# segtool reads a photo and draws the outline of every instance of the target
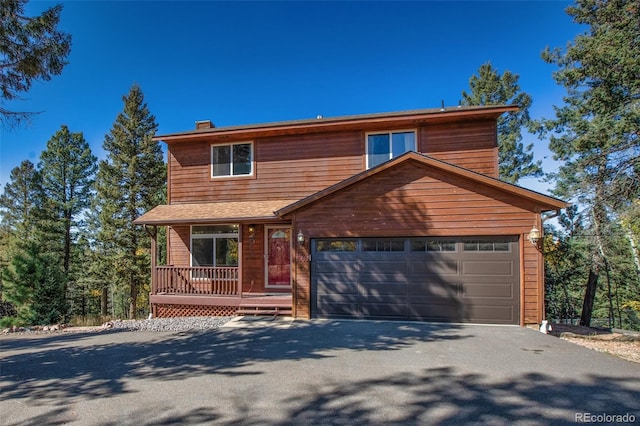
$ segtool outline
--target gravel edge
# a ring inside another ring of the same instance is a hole
[[[31,334],[49,334],[66,333],[89,332],[112,331],[135,331],[158,332],[177,332],[218,329],[236,317],[230,316],[228,317],[191,317],[159,318],[135,320],[115,320],[109,321],[100,326],[89,326],[67,327],[63,325],[45,326],[23,327],[2,330],[2,335]]]

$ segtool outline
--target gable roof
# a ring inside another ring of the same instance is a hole
[[[356,115],[310,119],[220,127],[206,128],[155,136],[153,140],[169,143],[190,141],[215,138],[225,139],[242,138],[252,138],[264,136],[304,134],[340,130],[354,130],[367,128],[406,126],[414,126],[422,124],[473,119],[495,119],[505,112],[517,111],[519,106],[511,105],[496,105],[492,106],[467,106],[425,109],[371,114]]]
[[[428,156],[411,151],[351,177],[307,197],[273,212],[278,216],[283,218],[299,209],[318,201],[326,197],[383,171],[397,166],[408,161],[416,161],[427,166],[468,179],[529,200],[538,205],[540,212],[558,210],[569,206],[565,201],[549,196],[472,171]]]

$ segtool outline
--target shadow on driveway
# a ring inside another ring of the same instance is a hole
[[[632,374],[631,364],[564,343],[544,340],[556,338],[517,328],[497,328],[488,333],[485,329],[442,324],[342,321],[293,322],[291,327],[248,328],[182,333],[105,332],[77,335],[68,334],[0,339],[2,424],[61,424],[75,421],[79,424],[204,424],[208,423],[271,424],[382,424],[513,423],[525,419],[527,424],[573,423],[575,413],[634,414],[639,421],[640,373]],[[556,373],[551,363],[547,371],[531,372],[555,361],[559,368],[585,362],[573,375],[570,371]],[[95,402],[108,411],[95,417],[89,415]],[[28,414],[16,417],[12,402],[18,402]],[[495,375],[487,367],[491,356],[496,356]],[[533,340],[526,347],[517,340],[530,335]],[[513,354],[504,353],[509,344],[509,338],[514,340]],[[512,367],[505,359],[519,358]]]

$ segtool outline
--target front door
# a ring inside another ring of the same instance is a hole
[[[266,241],[267,264],[266,271],[266,287],[271,288],[290,288],[291,284],[291,263],[290,259],[291,249],[291,227],[270,227],[266,226]]]

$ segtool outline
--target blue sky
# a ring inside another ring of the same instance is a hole
[[[28,124],[0,132],[0,187],[7,183],[11,169],[27,158],[36,163],[49,138],[65,123],[73,132],[83,132],[95,155],[103,159],[102,142],[123,106],[122,98],[135,82],[141,87],[150,110],[159,125],[159,134],[191,130],[197,120],[209,119],[221,126],[312,118],[319,114],[326,117],[438,107],[443,99],[447,106],[456,106],[472,75],[488,60],[501,73],[507,70],[520,75],[521,89],[533,96],[532,117],[552,117],[554,105],[560,105],[565,91],[552,80],[553,66],[543,62],[539,55],[546,46],[563,47],[585,28],[573,23],[565,11],[570,1],[420,1],[404,2],[354,1],[332,2],[284,1],[278,2],[74,1],[63,2],[61,29],[73,35],[72,51],[63,73],[47,82],[37,82],[21,101],[4,104],[11,110],[43,111]],[[546,172],[554,167],[546,142],[527,134],[526,141],[535,143],[536,158],[544,161]],[[33,0],[27,4],[26,14],[34,16],[55,3]],[[544,192],[546,186],[533,179],[521,180],[523,186]]]

